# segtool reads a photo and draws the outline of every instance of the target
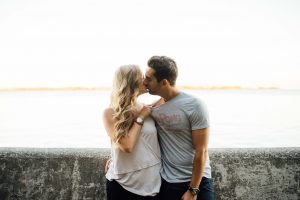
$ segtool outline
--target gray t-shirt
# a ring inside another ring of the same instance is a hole
[[[161,174],[162,178],[171,183],[182,182],[186,182],[191,180],[194,155],[195,150],[192,141],[192,130],[207,128],[209,127],[209,120],[206,106],[197,98],[183,92],[180,93],[180,94],[164,104],[152,109],[152,116],[155,120],[158,133],[161,150],[162,164]],[[211,179],[211,168],[209,162],[209,158],[207,153],[207,158],[203,176]]]

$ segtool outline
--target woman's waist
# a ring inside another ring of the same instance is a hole
[[[143,174],[151,174],[151,172],[155,174],[158,173],[158,175],[162,165],[161,161],[155,161],[157,162],[148,163],[144,165],[123,166],[117,166],[112,162],[110,165],[108,172],[110,174],[114,176],[112,177],[119,178],[124,177],[133,173],[136,175],[139,173],[143,172]]]

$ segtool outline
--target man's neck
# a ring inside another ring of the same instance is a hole
[[[165,102],[169,101],[175,97],[179,95],[180,92],[177,88],[173,87],[169,89],[162,95],[161,96],[164,100]]]

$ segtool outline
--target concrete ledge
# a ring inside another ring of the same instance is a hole
[[[105,184],[104,165],[110,153],[108,149],[46,149],[24,148],[0,148],[0,200],[21,199],[87,199],[106,199]],[[239,199],[243,200],[250,199],[269,199],[276,200],[293,199],[298,200],[300,196],[300,148],[272,148],[268,149],[209,149],[217,199]]]

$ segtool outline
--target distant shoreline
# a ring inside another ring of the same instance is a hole
[[[41,87],[38,87],[34,88],[0,88],[0,92],[24,92],[29,91],[27,92],[34,91],[110,91],[112,87],[67,87],[55,88]],[[237,86],[178,86],[179,89],[186,90],[281,90],[280,88],[276,87],[263,87],[249,88]]]
[[[9,91],[15,92],[38,91],[101,91],[110,90],[110,87],[71,87],[53,88],[47,88],[42,87],[40,88],[0,88],[0,92]]]

